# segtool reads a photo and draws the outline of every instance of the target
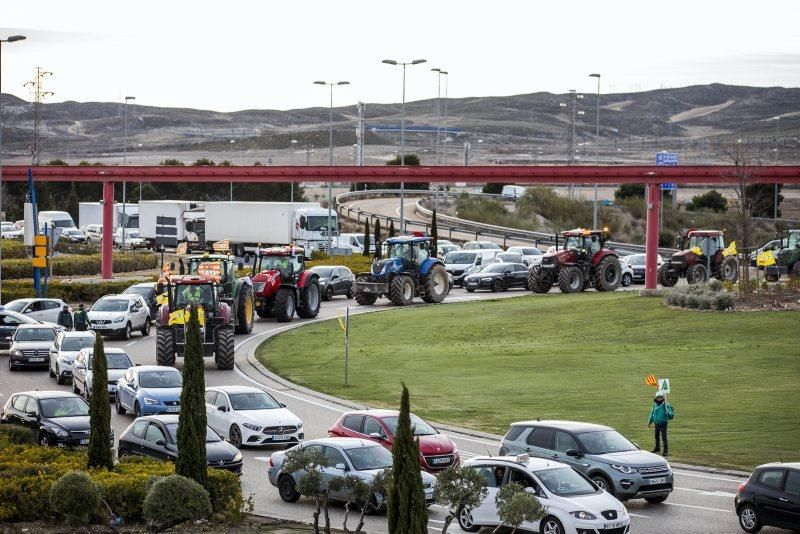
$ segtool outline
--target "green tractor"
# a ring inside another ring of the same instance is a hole
[[[205,253],[198,255],[191,255],[184,258],[180,273],[185,274],[202,276],[218,281],[220,288],[220,300],[230,306],[236,334],[250,334],[253,328],[255,313],[255,301],[252,281],[249,276],[237,278],[236,273],[236,261],[234,255]]]
[[[800,279],[800,229],[789,231],[787,236],[780,240],[783,246],[776,251],[770,250],[766,250],[757,256],[757,266],[764,268],[766,280],[773,282],[778,281],[782,274],[787,274],[792,277]]]

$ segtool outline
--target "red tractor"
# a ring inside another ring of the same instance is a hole
[[[672,255],[669,261],[664,263],[658,270],[658,283],[665,287],[674,287],[681,277],[686,278],[689,284],[706,283],[711,275],[722,281],[736,282],[738,278],[738,269],[739,265],[736,256],[735,242],[726,248],[724,242],[723,232],[718,230],[705,230],[685,229],[678,235],[680,251]]]
[[[255,295],[255,306],[256,312],[260,318],[274,317],[279,322],[290,322],[295,313],[302,318],[313,318],[317,316],[320,308],[321,294],[318,274],[305,269],[304,251],[301,247],[286,246],[258,250],[255,257],[252,281]]]
[[[556,282],[563,293],[576,293],[592,287],[599,291],[614,291],[619,287],[621,280],[621,268],[618,253],[605,247],[608,234],[603,230],[590,230],[576,229],[561,233],[564,239],[563,247],[559,249],[558,236],[556,236],[556,251],[543,255],[541,264],[533,266],[528,273],[528,288],[537,293],[547,293]]]

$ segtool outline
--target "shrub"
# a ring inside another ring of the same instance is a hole
[[[3,239],[0,245],[2,248],[2,259],[24,259],[29,258],[27,249],[21,240]]]
[[[78,281],[66,282],[51,279],[48,283],[47,296],[51,298],[59,298],[67,302],[94,302],[104,295],[120,293],[133,283],[129,280],[116,280],[97,282],[82,282]],[[34,289],[32,280],[3,280],[2,287],[2,301],[7,302],[20,298],[28,298],[34,295]]]
[[[59,240],[56,245],[55,250],[60,253],[67,254],[73,254],[88,255],[100,253],[100,248],[98,245],[86,243],[73,243],[67,240]]]
[[[727,210],[727,203],[725,197],[714,189],[701,195],[693,196],[692,200],[685,206],[688,211],[699,211],[705,209],[716,212],[723,212]]]
[[[143,517],[152,525],[157,525],[158,530],[189,520],[194,520],[209,516],[212,510],[208,492],[198,483],[188,478],[178,475],[171,475],[154,483],[145,497],[143,507]]]
[[[6,425],[0,425],[0,435],[11,444],[37,444],[37,438],[36,434],[32,429],[23,426],[10,424]]]
[[[86,472],[78,471],[71,471],[58,479],[51,489],[49,495],[50,506],[53,511],[66,517],[68,524],[72,526],[86,525],[89,521],[90,515],[96,510],[100,503],[100,491],[97,485]]]
[[[307,262],[306,265],[308,268],[320,265],[342,265],[347,267],[356,274],[370,271],[372,264],[372,257],[365,257],[359,254],[355,254],[350,256],[334,256],[330,257],[326,256],[322,256]]]
[[[712,291],[717,292],[721,291],[723,288],[723,282],[719,280],[715,279],[711,279],[708,284],[708,288]]]
[[[213,512],[224,516],[226,520],[235,521],[241,520],[243,512],[247,511],[248,505],[243,496],[240,478],[236,474],[226,470],[220,469],[209,469],[207,475],[207,488]]]
[[[722,311],[734,308],[735,304],[735,293],[723,289],[725,284],[717,280],[713,280],[707,284],[698,284],[679,287],[666,291],[664,295],[664,302],[671,306],[693,309]]]
[[[101,257],[99,253],[89,255],[63,255],[52,258],[50,262],[53,276],[91,276],[98,275],[101,270]],[[119,273],[155,269],[159,264],[159,256],[151,253],[132,254],[124,253],[114,255],[113,264],[113,271]],[[4,279],[14,279],[33,278],[33,268],[30,259],[2,259],[2,266]]]

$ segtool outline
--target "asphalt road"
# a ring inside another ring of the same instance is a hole
[[[655,506],[642,501],[629,501],[626,505],[632,516],[633,532],[646,533],[731,533],[740,532],[733,508],[734,495],[743,478],[739,477],[675,469],[676,489],[665,503]],[[248,361],[248,356],[265,338],[305,321],[296,319],[288,325],[257,319],[253,333],[248,336],[236,336],[236,369],[232,371],[218,371],[210,358],[206,365],[206,385],[250,384],[261,387],[283,402],[303,420],[307,439],[324,437],[328,428],[348,407],[297,391],[269,378]],[[242,481],[245,494],[254,494],[255,513],[282,518],[311,522],[313,510],[312,502],[305,499],[293,504],[284,503],[269,483],[266,474],[268,458],[274,448],[244,448],[244,470]],[[45,370],[27,370],[10,373],[3,361],[0,370],[0,402],[4,402],[11,393],[29,390],[71,390],[71,385],[57,386]],[[124,348],[136,364],[155,364],[155,334],[145,338],[135,333],[130,341],[109,340],[107,346]],[[497,454],[499,437],[491,439],[452,432],[448,432],[458,445],[464,458],[490,453]],[[387,299],[382,299],[374,306],[359,307],[354,301],[337,296],[333,301],[323,303],[319,318],[333,318],[347,305],[353,306],[352,313],[390,308]],[[507,298],[531,293],[520,290],[512,290],[502,294],[482,293],[468,294],[461,289],[455,289],[447,301],[452,303],[488,298]],[[446,510],[434,504],[430,511],[430,528],[432,532],[441,530]],[[117,415],[112,408],[112,424],[118,437],[132,422],[133,417]],[[367,517],[366,528],[367,532],[386,532],[385,516]],[[344,508],[333,503],[330,516],[334,525],[341,525]],[[460,532],[456,523],[449,531]],[[350,528],[357,519],[351,515]],[[770,528],[762,532],[779,532]]]

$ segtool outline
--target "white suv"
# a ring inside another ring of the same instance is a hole
[[[125,339],[129,339],[133,330],[139,330],[144,337],[150,334],[150,309],[142,296],[134,294],[125,294],[123,295],[106,295],[96,302],[88,313],[89,325],[92,330],[103,335],[118,335]]]

